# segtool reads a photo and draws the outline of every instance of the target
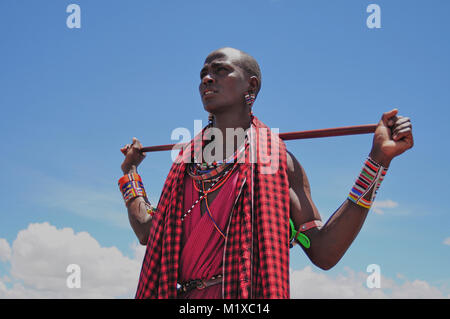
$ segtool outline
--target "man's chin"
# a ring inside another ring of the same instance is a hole
[[[203,102],[203,104],[205,111],[209,113],[216,114],[221,112],[221,110],[223,110],[225,106],[223,105],[221,105],[212,101],[205,101],[207,102]]]

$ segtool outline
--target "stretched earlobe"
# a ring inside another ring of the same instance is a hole
[[[209,127],[213,127],[214,125],[214,115],[211,113],[209,113],[208,120],[208,125]]]

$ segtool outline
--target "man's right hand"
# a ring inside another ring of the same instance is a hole
[[[126,156],[121,166],[121,168],[124,174],[137,173],[137,167],[143,160],[146,156],[141,150],[143,146],[142,145],[137,138],[133,137],[133,140],[131,144],[128,144],[121,148],[121,152]]]

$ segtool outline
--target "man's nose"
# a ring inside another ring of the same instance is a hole
[[[215,80],[209,73],[205,75],[202,79],[202,83],[206,85],[207,84],[214,83]]]

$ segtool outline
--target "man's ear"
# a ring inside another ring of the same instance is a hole
[[[253,91],[255,94],[256,95],[258,94],[260,86],[259,79],[255,76],[251,76],[249,80],[249,85],[250,85],[249,89]]]

